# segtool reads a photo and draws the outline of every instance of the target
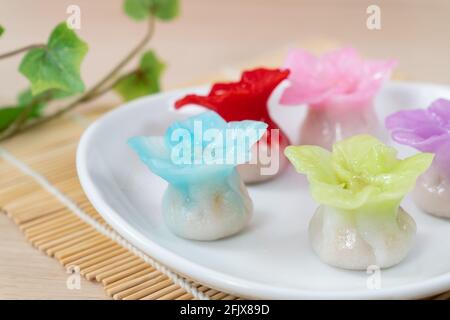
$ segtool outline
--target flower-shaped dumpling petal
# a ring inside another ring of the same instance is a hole
[[[421,109],[401,110],[391,115],[386,118],[386,126],[392,133],[393,140],[401,144],[408,145],[424,152],[437,152],[446,144],[450,143],[450,100],[442,99],[438,99],[431,104],[428,109]]]
[[[289,78],[291,85],[284,91],[280,101],[282,104],[289,105],[307,104],[312,105],[328,104],[338,102],[343,105],[363,104],[374,96],[385,80],[389,78],[392,70],[396,65],[396,61],[392,60],[381,61],[377,60],[363,60],[353,48],[343,48],[317,57],[301,49],[292,50],[289,54],[283,66],[291,71]]]
[[[253,120],[266,122],[270,129],[278,127],[270,116],[267,104],[270,95],[280,82],[287,78],[289,71],[285,70],[261,68],[243,72],[241,78],[238,82],[224,83],[215,83],[207,96],[191,95],[186,96],[175,103],[177,109],[189,104],[197,104],[217,112],[221,117],[227,121]]]
[[[136,151],[142,161],[147,165],[150,170],[170,183],[177,184],[184,184],[203,179],[208,179],[216,175],[227,175],[235,166],[249,161],[251,156],[251,147],[260,139],[267,129],[267,124],[251,120],[227,123],[215,112],[209,111],[172,124],[167,129],[165,136],[152,136],[148,137],[140,136],[130,138],[128,143],[132,149]]]
[[[306,174],[311,185],[311,192],[316,201],[322,204],[337,208],[348,210],[356,209],[368,203],[381,203],[391,201],[399,201],[414,185],[416,178],[429,167],[433,158],[432,154],[423,153],[401,160],[396,158],[396,151],[369,135],[359,135],[336,143],[331,152],[316,146],[289,146],[284,152],[299,173]]]

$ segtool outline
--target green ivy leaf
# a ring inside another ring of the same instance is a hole
[[[162,20],[170,20],[174,18],[178,15],[179,11],[179,0],[125,0],[124,5],[124,10],[127,15],[136,20],[142,20],[146,18],[151,14],[153,14],[157,17]]]
[[[75,93],[84,91],[84,84],[80,76],[80,66],[82,61],[88,50],[88,46],[85,42],[78,38],[74,31],[68,28],[64,21],[56,27],[51,34],[46,47],[33,49],[28,52],[23,59],[19,68],[20,72],[28,78],[31,83],[31,89],[33,96],[51,89],[58,89],[70,93]]]
[[[44,94],[48,94],[43,92],[42,96],[33,96],[30,89],[26,89],[20,93],[17,98],[17,105],[0,108],[0,132],[8,128],[20,115],[27,106],[32,103],[31,109],[27,117],[29,119],[33,118],[37,118],[41,116],[42,111],[46,105],[42,100]]]
[[[0,36],[4,33],[5,29],[0,25]]]
[[[16,119],[21,113],[24,109],[16,106],[12,106],[10,107],[4,107],[0,108],[0,132],[8,128]]]
[[[26,89],[19,93],[18,97],[17,95],[17,100],[18,108],[24,108],[34,101],[34,104],[29,115],[29,118],[36,118],[41,116],[42,110],[46,107],[46,103],[41,100],[43,100],[43,96],[47,94],[52,94],[49,92],[44,92],[37,96],[33,96],[31,90],[32,89]]]
[[[160,77],[165,68],[164,63],[156,56],[154,52],[150,50],[145,53],[142,57],[138,69],[130,73],[115,85],[114,90],[126,101],[150,94],[155,93],[160,91]]]

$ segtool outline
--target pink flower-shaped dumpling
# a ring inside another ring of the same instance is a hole
[[[306,104],[310,107],[300,133],[300,139],[302,144],[318,145],[330,149],[335,142],[358,134],[371,134],[383,140],[383,132],[379,124],[373,108],[373,101],[382,84],[389,78],[392,70],[397,62],[393,60],[363,60],[353,48],[344,48],[318,56],[315,56],[301,49],[292,50],[285,61],[284,68],[290,70],[289,80],[290,86],[286,88],[281,97],[280,103],[284,105],[293,105]]]
[[[371,100],[380,88],[384,81],[389,78],[392,70],[398,63],[394,60],[363,60],[354,48],[342,48],[317,57],[301,49],[291,50],[283,66],[291,72],[289,78],[291,85],[284,92],[281,98],[281,103],[287,105],[296,105],[300,104],[319,105],[333,103],[338,103],[343,106],[350,106],[356,104],[362,106],[367,100]]]
[[[386,118],[386,126],[391,132],[392,139],[401,144],[407,145],[424,152],[430,152],[435,153],[435,158],[433,164],[429,170],[419,178],[414,193],[414,197],[419,206],[429,213],[436,215],[450,218],[450,100],[442,99],[438,99],[431,104],[427,109],[415,109],[398,111]]]

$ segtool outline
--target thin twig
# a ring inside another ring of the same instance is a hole
[[[84,95],[88,96],[92,95],[105,84],[116,76],[130,60],[132,60],[145,46],[149,42],[153,35],[154,31],[154,19],[151,15],[148,22],[147,32],[144,37],[132,51],[128,55],[123,58],[121,62],[102,79]]]
[[[125,78],[129,76],[134,70],[132,71],[122,75],[109,84],[98,90],[93,94],[90,96],[90,100],[96,99],[96,98],[101,96],[105,94],[115,87],[117,84]]]
[[[99,97],[111,89],[122,77],[120,77],[105,88],[104,85],[111,81],[123,68],[126,64],[136,56],[145,46],[149,42],[153,35],[154,29],[154,18],[150,15],[147,31],[144,37],[132,51],[119,62],[119,64],[92,87],[76,99],[71,102],[66,106],[59,109],[51,114],[19,127],[15,126],[14,130],[8,132],[4,131],[0,136],[0,142],[20,132],[22,132],[41,124],[45,123],[62,115],[72,110],[79,105]]]
[[[1,54],[0,55],[0,59],[8,58],[9,57],[28,51],[32,49],[38,48],[42,48],[46,46],[45,44],[34,44],[19,48],[12,51]]]

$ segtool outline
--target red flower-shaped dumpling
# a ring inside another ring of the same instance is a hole
[[[208,95],[204,96],[191,94],[186,96],[175,103],[177,109],[189,104],[195,104],[200,105],[216,112],[228,122],[233,121],[252,120],[265,122],[268,126],[268,132],[270,135],[270,129],[279,129],[278,125],[273,121],[269,113],[267,102],[271,94],[278,84],[288,77],[290,71],[286,70],[258,68],[253,70],[243,72],[240,81],[227,83],[217,83],[213,85]]]

